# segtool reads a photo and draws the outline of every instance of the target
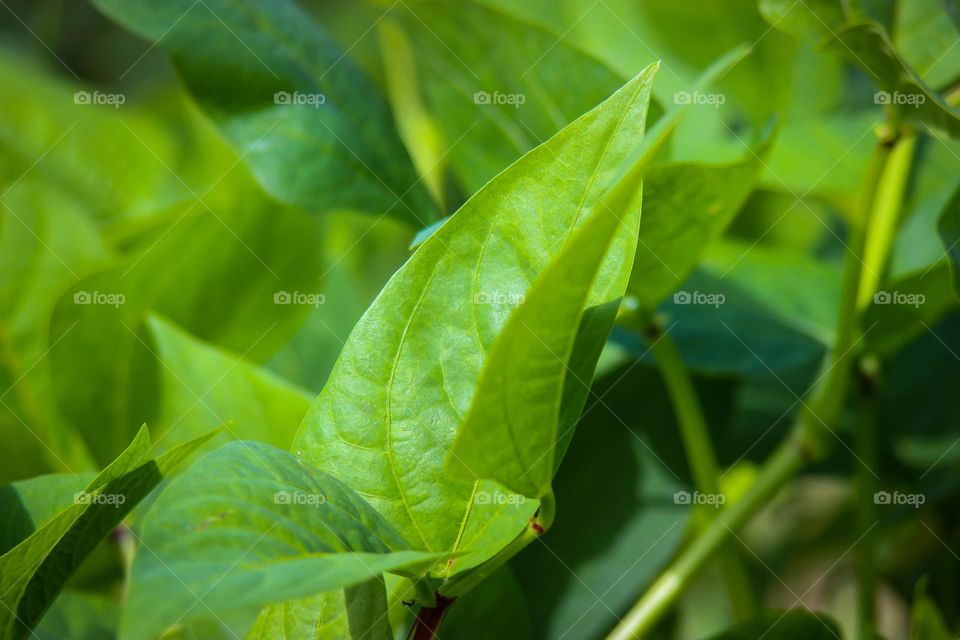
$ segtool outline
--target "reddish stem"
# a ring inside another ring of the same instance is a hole
[[[438,632],[449,606],[454,602],[454,598],[448,598],[436,593],[436,606],[432,607],[421,607],[417,614],[415,623],[407,640],[437,640],[439,637]]]

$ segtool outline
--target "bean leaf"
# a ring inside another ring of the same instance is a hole
[[[471,552],[458,560],[452,571],[477,565],[500,549],[520,532],[537,505],[508,494],[494,482],[450,481],[443,468],[456,431],[473,398],[485,359],[514,309],[579,226],[583,225],[643,135],[654,69],[648,68],[607,100],[511,166],[480,191],[427,240],[393,278],[353,331],[327,384],[301,426],[293,448],[314,466],[336,469],[339,477],[372,502],[415,548],[441,552],[460,550]],[[597,291],[615,290],[618,274],[610,268],[595,286]]]

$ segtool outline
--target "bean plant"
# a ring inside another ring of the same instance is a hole
[[[960,251],[960,4],[952,0],[104,0],[0,0],[0,483],[0,640],[600,639],[947,640],[960,630],[959,424],[960,332],[956,274]]]

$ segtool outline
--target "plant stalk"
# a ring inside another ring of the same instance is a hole
[[[848,388],[850,355],[857,341],[859,317],[857,304],[863,275],[863,256],[878,193],[885,188],[881,182],[902,177],[885,171],[891,150],[896,148],[898,140],[881,140],[874,152],[868,167],[857,219],[850,227],[841,298],[834,343],[825,361],[826,370],[813,392],[811,404],[802,403],[802,409],[787,438],[764,464],[754,484],[744,496],[722,511],[697,539],[678,556],[608,636],[608,640],[634,640],[649,632],[672,606],[692,578],[713,555],[728,542],[733,533],[745,524],[805,465],[827,454],[833,436],[829,425],[836,423],[842,411]],[[909,167],[898,162],[899,172]]]
[[[687,368],[672,338],[661,330],[653,319],[648,324],[651,349],[663,378],[676,415],[687,459],[690,465],[695,487],[702,494],[720,495],[719,476],[719,467],[701,405]],[[747,619],[755,613],[755,601],[747,573],[735,546],[730,546],[720,555],[719,560],[733,611],[738,620]],[[701,531],[714,518],[717,511],[695,507],[695,531]]]

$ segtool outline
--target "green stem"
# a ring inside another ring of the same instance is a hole
[[[719,467],[701,405],[687,368],[673,340],[667,333],[663,333],[653,320],[648,323],[652,352],[662,375],[676,415],[687,459],[690,465],[695,487],[701,493],[715,495],[720,494],[719,477]],[[739,619],[747,619],[755,612],[754,599],[748,576],[735,547],[731,547],[719,557],[722,571],[735,616]],[[717,512],[715,509],[695,508],[697,529],[701,530],[707,526]]]
[[[607,640],[631,640],[641,637],[650,630],[670,608],[691,579],[717,550],[728,542],[732,531],[738,530],[761,507],[766,504],[787,479],[793,476],[802,466],[807,456],[807,450],[791,438],[773,454],[748,492],[730,506],[722,510],[714,520],[655,582],[609,636]]]
[[[856,640],[870,640],[876,637],[874,630],[876,622],[876,540],[872,530],[877,520],[874,495],[877,490],[877,483],[873,472],[878,462],[877,447],[875,393],[877,362],[874,358],[865,358],[860,372],[860,423],[857,430],[856,452],[859,459],[855,472],[858,531],[861,535],[855,562],[858,588],[858,612],[855,633]]]
[[[868,167],[858,218],[851,226],[835,341],[825,363],[827,369],[814,391],[812,404],[805,403],[791,432],[764,464],[755,482],[747,493],[727,508],[675,559],[673,563],[654,583],[609,636],[607,640],[634,640],[649,632],[674,603],[692,578],[713,555],[728,542],[733,533],[748,521],[808,462],[826,456],[833,437],[829,425],[836,423],[842,411],[849,380],[849,364],[858,333],[858,299],[863,271],[862,261],[868,229],[882,180],[900,179],[884,171],[891,149],[896,147],[897,141],[884,140],[876,149]]]

